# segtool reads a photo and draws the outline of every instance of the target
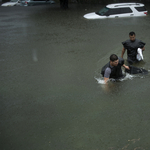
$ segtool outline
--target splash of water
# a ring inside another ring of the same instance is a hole
[[[34,62],[37,62],[38,60],[37,51],[38,50],[34,49],[32,51],[32,57]]]
[[[99,84],[106,84],[102,78],[95,78]]]
[[[122,79],[118,80],[120,81],[123,82],[121,81],[127,80],[131,80],[136,77],[138,76],[134,75],[133,75],[126,73],[126,76]],[[103,77],[95,77],[96,81],[97,79],[98,84],[106,84],[104,81]],[[111,81],[115,81],[115,79],[113,80],[112,78]]]
[[[121,81],[128,80],[128,79],[132,80],[134,78],[138,76],[134,75],[133,75],[126,73],[126,76],[122,79],[119,80]]]

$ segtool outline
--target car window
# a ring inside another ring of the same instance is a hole
[[[121,9],[120,11],[121,15],[123,13],[132,13],[132,12],[131,8],[127,7],[125,8],[119,8]]]
[[[128,13],[132,13],[132,10],[128,7],[124,7],[126,8],[121,8],[109,9],[109,11],[105,14],[106,16],[109,15],[121,14]]]
[[[102,16],[106,14],[105,13],[109,11],[109,8],[105,7],[104,8],[97,12],[95,13]]]
[[[143,5],[143,7],[135,7],[136,10],[140,12],[142,11],[146,11],[146,9]]]
[[[120,8],[116,8],[114,9],[109,9],[109,11],[104,15],[108,16],[106,15],[111,15],[120,14]]]

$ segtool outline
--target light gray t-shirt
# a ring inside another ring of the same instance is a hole
[[[104,76],[105,78],[109,78],[111,73],[111,70],[108,66],[105,71]],[[109,66],[112,68],[113,68],[113,66]]]

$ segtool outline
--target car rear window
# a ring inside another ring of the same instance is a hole
[[[145,11],[146,11],[146,9],[143,5],[143,7],[135,7],[136,10],[140,12]]]
[[[126,8],[121,8],[109,9],[109,11],[104,15],[110,15],[121,14],[128,13],[132,13],[132,10],[128,7],[124,7]]]

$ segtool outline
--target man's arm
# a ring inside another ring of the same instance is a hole
[[[126,50],[123,46],[121,57],[122,57],[122,59],[124,54]]]
[[[108,78],[104,77],[104,82],[107,83],[107,81],[110,79]]]
[[[123,63],[123,67],[129,70],[130,70],[129,66],[127,66],[124,64]]]
[[[104,82],[107,83],[109,79],[111,73],[111,69],[110,68],[106,68],[104,75]]]

